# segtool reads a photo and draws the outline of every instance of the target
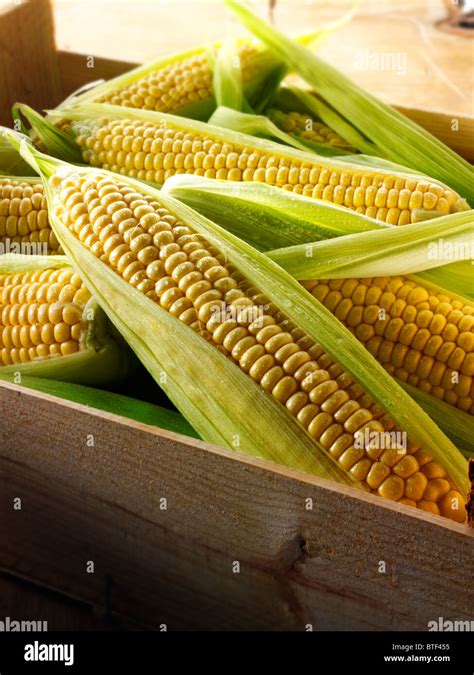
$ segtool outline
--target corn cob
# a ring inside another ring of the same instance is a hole
[[[47,270],[0,276],[1,302],[2,313],[1,318],[1,348],[2,365],[8,365],[57,356],[72,354],[81,351],[81,339],[88,325],[82,319],[85,305],[92,298],[78,275],[71,270]]]
[[[467,205],[456,193],[441,184],[420,176],[371,169],[284,147],[276,143],[194,121],[163,114],[143,111],[135,112],[112,106],[90,104],[81,108],[62,109],[61,116],[71,121],[63,127],[69,141],[73,139],[81,151],[83,161],[87,164],[162,185],[168,177],[185,173],[231,181],[255,181],[277,186],[289,191],[339,204],[383,222],[400,225],[465,209]],[[39,136],[48,140],[43,131],[47,122],[25,106],[20,107],[32,123]]]
[[[276,124],[280,129],[297,137],[298,138],[320,144],[326,144],[338,149],[345,150],[351,152],[356,152],[356,148],[352,146],[343,138],[332,129],[318,120],[308,113],[293,111],[286,113],[275,108],[271,108],[265,112],[270,120]]]
[[[77,274],[59,257],[17,256],[11,254],[0,258],[0,369],[2,376],[22,374],[70,380],[74,382],[93,384],[110,382],[121,378],[128,368],[128,356],[111,336],[105,316]]]
[[[184,108],[190,104],[213,97],[212,70],[209,60],[209,54],[205,51],[200,51],[188,57],[152,71],[127,85],[115,87],[97,99],[98,102],[109,103],[116,105],[165,112],[171,112]],[[255,45],[249,42],[245,42],[240,45],[238,52],[240,58],[243,83],[247,82],[259,74],[259,56],[261,52]]]
[[[18,245],[22,252],[32,251],[37,254],[41,253],[45,255],[61,253],[61,248],[49,224],[46,198],[44,194],[42,182],[39,178],[17,178],[0,176],[0,245],[7,246],[11,249]]]
[[[225,255],[139,187],[109,174],[94,172],[65,176],[58,172],[50,178],[50,189],[55,196],[54,218],[91,252],[126,281],[200,335],[231,360],[256,383],[283,405],[314,440],[347,472],[367,489],[387,498],[460,521],[465,519],[462,495],[456,490],[445,469],[417,445],[408,441],[407,452],[401,452],[396,442],[387,441],[384,450],[360,439],[367,432],[377,435],[397,429],[395,423],[340,366],[231,265],[226,262]]]
[[[474,383],[474,307],[436,291],[421,283],[401,276],[369,279],[345,279],[303,282],[304,286],[338,318],[342,321],[392,375],[433,395],[473,415]]]
[[[208,46],[195,48],[179,53],[162,57],[157,60],[140,66],[128,72],[73,97],[73,102],[98,102],[138,109],[166,112],[207,120],[215,107],[213,84],[213,62],[215,55],[223,46],[220,42]],[[284,73],[279,59],[269,50],[256,41],[249,39],[236,40],[236,56],[240,61],[240,68],[244,93],[251,102],[268,77],[280,70],[280,80]],[[312,40],[316,33],[298,38],[303,42]]]
[[[404,272],[415,271],[426,262],[426,252],[432,242],[437,242],[441,236],[444,243],[463,255],[468,254],[472,245],[472,220],[468,212],[450,215],[427,223],[392,229],[360,215],[333,205],[292,195],[278,189],[256,184],[223,183],[193,176],[177,176],[167,181],[162,191],[184,202],[267,254],[292,275],[299,269],[294,262],[304,260],[296,277],[303,280],[324,279],[335,279],[338,272],[343,279],[349,276],[374,277],[381,273],[376,271],[378,257],[386,274],[398,275]],[[463,452],[469,451],[474,430],[474,417],[406,382],[401,385]],[[434,294],[448,296],[468,312],[473,301],[460,284],[449,282],[442,277],[427,285],[431,288],[437,283]],[[329,239],[342,245],[337,250],[319,249],[321,239]],[[411,238],[404,244],[389,241],[408,234]],[[372,241],[364,241],[370,229],[374,229]],[[466,284],[469,285],[471,270],[466,268]],[[463,220],[462,235],[457,225]],[[293,252],[293,262],[290,255],[284,257],[285,252]],[[418,282],[423,285],[421,278],[417,275]],[[447,270],[445,266],[434,270]]]

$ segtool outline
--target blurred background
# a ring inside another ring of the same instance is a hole
[[[220,0],[0,0],[0,124],[11,124],[10,110],[13,101],[20,100],[40,109],[53,107],[85,83],[115,76],[142,62],[221,38],[243,34],[244,30]],[[444,119],[435,119],[429,130],[444,139],[452,117],[460,118],[464,129],[470,129],[473,122],[474,80],[472,76],[474,65],[474,0],[252,0],[250,6],[263,17],[289,33],[303,33],[339,20],[352,11],[352,19],[334,32],[320,48],[319,55],[387,102],[400,107],[416,121],[423,123],[423,111],[444,115]]]
[[[255,0],[250,3],[264,18],[272,18],[277,26],[289,32],[301,32],[338,19],[356,5],[356,12],[352,21],[332,35],[320,50],[320,55],[344,71],[365,87],[390,102],[411,107],[473,115],[473,31],[466,27],[472,19],[473,0],[363,0],[357,3],[344,0]],[[92,0],[53,0],[58,49],[127,61],[142,62],[164,53],[243,32],[237,22],[219,0]],[[381,68],[380,63],[384,54],[393,54],[394,68]],[[465,25],[452,32],[448,30],[450,23],[456,21]]]

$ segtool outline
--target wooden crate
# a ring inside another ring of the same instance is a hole
[[[426,630],[429,621],[439,619],[472,619],[474,539],[472,529],[292,470],[13,385],[0,384],[0,542],[0,612],[8,617],[49,620],[49,628],[122,628],[234,630]],[[32,0],[0,18],[0,46],[19,20],[14,11],[23,11],[49,34],[34,44],[46,53],[49,74],[39,91],[28,81],[9,79],[1,94],[0,113],[4,115],[13,100],[25,100],[37,107],[52,106],[84,82],[124,71],[131,64],[96,58],[92,70],[85,55],[62,52],[51,55],[51,8],[46,0]],[[411,109],[407,113],[443,139],[453,138],[447,131],[451,117]],[[472,157],[472,118],[463,121],[463,155]],[[39,55],[29,51],[28,63]],[[13,509],[19,496],[22,509]]]

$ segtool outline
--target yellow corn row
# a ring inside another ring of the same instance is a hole
[[[396,225],[404,225],[427,217],[441,215],[465,209],[465,203],[450,189],[423,177],[395,174],[330,161],[310,154],[293,152],[282,146],[234,132],[228,136],[229,142],[222,140],[222,130],[214,136],[213,127],[201,132],[192,129],[197,123],[185,123],[173,117],[173,125],[167,122],[162,126],[149,121],[115,119],[71,122],[62,128],[73,136],[80,147],[84,163],[136,178],[160,184],[173,175],[184,173],[231,181],[256,181],[280,187],[293,192],[339,204],[381,221]],[[237,136],[243,142],[234,142]]]
[[[391,277],[302,282],[304,286],[338,318],[367,348],[370,352],[392,375],[465,411],[474,414],[474,307],[405,277]]]
[[[381,496],[462,522],[465,518],[463,495],[456,491],[444,468],[419,447],[407,440],[404,450],[400,445],[399,437],[382,432],[400,432],[388,416],[340,366],[227,262],[225,256],[153,198],[112,175],[96,174],[63,176],[56,174],[49,179],[56,203],[54,215],[96,256],[129,283],[199,334],[227,356],[245,373],[284,406],[315,441],[364,487]],[[383,445],[366,440],[367,435],[386,438]]]
[[[96,101],[122,106],[161,112],[173,112],[189,105],[213,97],[212,69],[207,50],[194,53],[186,58],[176,60],[155,69],[130,83],[120,85],[108,91]],[[243,42],[238,47],[238,54],[240,58],[242,79],[245,84],[259,73],[258,49],[249,42]]]
[[[270,120],[276,124],[280,129],[299,138],[311,141],[318,144],[322,144],[331,146],[336,149],[340,149],[356,153],[357,149],[353,147],[343,138],[332,129],[308,114],[295,111],[286,113],[277,109],[269,109],[266,113]]]
[[[19,245],[23,252],[32,252],[46,255],[62,253],[48,220],[47,204],[41,180],[27,180],[0,177],[0,245],[13,250],[13,245]]]
[[[84,308],[91,296],[78,275],[70,269],[48,269],[16,274],[0,275],[0,366],[5,366],[61,356],[67,356],[81,351],[83,334],[88,328],[88,322],[83,321]]]

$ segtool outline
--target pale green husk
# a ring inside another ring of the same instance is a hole
[[[291,113],[291,108],[298,111],[303,110],[318,118],[337,133],[349,143],[363,153],[369,154],[376,154],[376,147],[365,137],[357,131],[357,129],[323,101],[298,87],[291,85],[287,85],[279,94],[276,100],[277,104],[281,103]],[[293,106],[291,104],[292,100],[296,102]]]
[[[210,59],[212,64],[213,78],[213,90],[217,108],[221,106],[226,106],[235,110],[242,110],[245,100],[243,88],[241,66],[236,42],[231,40],[227,40],[215,51],[211,52]]]
[[[16,383],[21,384],[23,376],[31,376],[91,385],[102,385],[123,379],[131,367],[130,353],[118,342],[106,317],[93,297],[84,308],[83,318],[87,321],[87,329],[81,337],[81,350],[71,355],[35,360],[24,363],[0,366],[0,372],[4,375],[13,377]],[[0,275],[5,275],[50,269],[56,269],[72,267],[65,256],[41,256],[6,254],[0,256]]]
[[[179,175],[168,179],[163,188],[165,192],[188,204],[241,238],[265,252],[298,279],[364,277],[406,274],[429,269],[430,280],[465,296],[464,287],[472,284],[472,268],[465,262],[446,264],[450,261],[470,259],[474,247],[474,211],[465,211],[401,227],[379,222],[343,207],[288,192],[276,187],[250,182],[246,183],[214,180],[190,175]],[[452,249],[452,258],[447,260],[437,254],[443,252],[445,244]],[[447,282],[444,270],[449,267],[454,270]]]
[[[304,145],[281,130],[266,117],[262,115],[256,115],[240,112],[230,107],[219,106],[209,120],[209,124],[253,136],[271,139],[277,139],[288,145],[292,146],[301,150],[308,151]]]
[[[436,252],[443,243],[449,243],[452,249],[454,261],[470,259],[474,248],[474,228],[473,211],[452,214],[416,224],[348,235],[332,239],[271,251],[267,254],[297,279],[303,280],[326,278],[371,277],[414,273],[442,266],[448,261],[442,256],[437,256]]]
[[[262,183],[248,182],[222,181],[193,175],[174,175],[165,182],[162,191],[189,205],[211,220],[216,220],[222,226],[260,250],[267,251],[297,244],[303,244],[353,233],[392,229],[395,227],[373,219],[341,206],[325,201],[304,196]]]
[[[217,108],[221,106],[246,113],[262,112],[274,96],[275,92],[286,73],[287,69],[284,63],[275,59],[275,66],[269,69],[264,79],[258,82],[258,87],[253,87],[252,106],[248,103],[249,87],[243,83],[238,47],[242,40],[234,39],[229,39],[208,49],[211,68],[213,73],[213,84],[214,96]],[[324,42],[327,37],[349,21],[352,15],[352,11],[344,14],[339,20],[296,38],[299,43],[308,45],[312,49],[316,49]]]
[[[339,480],[348,478],[334,462],[321,452],[287,411],[217,350],[180,322],[128,284],[85,248],[52,211],[53,228],[61,244],[110,318],[155,378],[166,372],[166,384],[160,384],[172,401],[204,439],[235,449],[235,437],[239,438],[242,451]],[[394,381],[357,340],[331,313],[301,287],[299,283],[266,256],[181,203],[138,181],[120,177],[138,191],[151,196],[219,250],[231,264],[287,316],[340,363],[408,434],[410,438],[443,463],[454,482],[464,491],[467,485],[465,460],[457,449],[424,412]],[[21,152],[26,159],[32,154],[47,178],[55,168],[62,172],[107,175],[106,172],[66,166],[41,155],[24,141]],[[46,181],[49,203],[54,204],[54,191]]]
[[[418,274],[419,277],[425,281],[434,283],[451,290],[460,295],[474,300],[474,284],[473,280],[474,272],[474,260],[465,260],[465,261],[449,263],[442,267],[434,269],[429,269]]]
[[[0,176],[32,176],[34,172],[30,165],[25,162],[19,154],[8,141],[0,136]]]
[[[327,145],[312,143],[314,147],[310,148],[296,137],[284,132],[266,116],[260,115],[255,115],[234,110],[229,107],[222,106],[217,108],[209,120],[210,124],[249,135],[272,140],[276,140],[287,145],[306,152],[310,150],[319,151],[321,156],[335,156],[349,154],[338,150],[331,146]]]
[[[295,147],[300,147],[300,143],[306,150],[310,150],[318,154],[324,156],[342,156],[346,161],[349,157],[353,157],[354,150],[350,151],[327,143],[320,143],[304,137],[293,132],[282,132],[289,138],[284,142]],[[282,130],[288,114],[276,108],[271,108],[266,111],[267,118],[272,124],[276,125],[281,133]],[[299,144],[295,145],[295,140]],[[352,162],[352,159],[347,160]]]
[[[225,4],[236,13],[245,26],[279,55],[289,68],[297,72],[318,94],[356,129],[377,147],[377,154],[391,161],[412,167],[449,185],[470,203],[474,205],[474,175],[471,165],[436,138],[393,108],[366,92],[338,70],[319,58],[313,53],[255,15],[242,3],[237,0],[224,0]]]

